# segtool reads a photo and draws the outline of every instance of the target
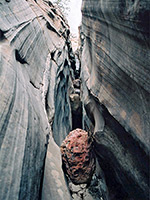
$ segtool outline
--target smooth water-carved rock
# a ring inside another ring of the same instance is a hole
[[[6,200],[35,200],[39,199],[42,187],[42,180],[44,168],[44,164],[48,142],[48,137],[50,133],[50,125],[53,121],[56,109],[57,103],[62,104],[65,111],[61,110],[62,114],[58,121],[65,120],[64,115],[70,112],[69,102],[63,97],[61,102],[55,99],[57,91],[62,89],[65,96],[68,91],[69,84],[68,82],[69,66],[71,66],[69,57],[70,49],[67,43],[69,43],[69,34],[68,26],[58,10],[54,7],[50,1],[38,0],[39,1],[29,0],[13,0],[11,1],[1,1],[0,6],[0,175],[0,199]],[[70,121],[71,121],[69,114],[64,124],[59,123],[58,126],[63,127],[64,135],[64,139],[68,132],[68,127],[71,127]],[[56,200],[56,191],[49,190],[50,195]],[[62,188],[58,192],[62,195],[61,190],[66,190],[66,186],[63,181]],[[64,77],[63,82],[66,86],[60,84],[62,75]],[[56,170],[60,171],[60,166],[56,166]],[[55,90],[55,83],[57,83],[57,90]],[[57,134],[57,139],[60,137]],[[67,133],[65,126],[67,127]]]
[[[75,184],[89,183],[90,179],[91,180],[93,173],[95,169],[95,160],[92,148],[92,143],[90,138],[89,137],[87,132],[81,129],[77,129],[72,131],[71,131],[64,141],[63,142],[61,146],[61,150],[63,165],[64,170],[68,175],[72,182]]]
[[[149,190],[149,169],[150,133],[150,80],[149,76],[150,72],[150,42],[149,37],[150,33],[149,24],[150,4],[148,1],[128,0],[124,1],[120,0],[111,1],[107,0],[83,0],[82,9],[82,31],[84,34],[84,43],[82,55],[82,65],[81,72],[83,92],[82,98],[86,113],[85,123],[88,128],[94,132],[93,136],[95,140],[94,146],[101,166],[105,173],[107,185],[109,186],[109,192],[112,199],[132,198],[137,200],[144,199],[148,200]]]
[[[51,136],[49,143],[48,149],[47,152],[47,156],[45,166],[45,174],[43,182],[42,199],[43,200],[65,200],[70,200],[71,198],[69,191],[69,189],[67,188],[65,180],[63,171],[61,165],[62,167],[62,163],[60,151],[59,145],[58,147]]]

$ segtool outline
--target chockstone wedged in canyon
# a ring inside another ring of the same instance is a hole
[[[87,184],[91,181],[93,173],[94,173],[95,169],[95,160],[94,153],[92,147],[92,141],[87,132],[81,129],[76,129],[72,131],[71,131],[67,137],[65,139],[61,145],[62,162],[64,170],[74,184],[82,184],[86,183]]]
[[[5,200],[68,200],[72,199],[99,200],[149,200],[149,171],[150,129],[150,22],[150,2],[137,0],[116,0],[112,1],[106,0],[82,0],[82,23],[80,28],[81,38],[81,47],[79,57],[81,64],[81,73],[76,73],[75,58],[71,45],[69,27],[61,12],[48,0],[2,0],[0,4],[0,176],[0,199]],[[59,147],[62,143],[62,158]],[[70,179],[64,174],[69,173]]]

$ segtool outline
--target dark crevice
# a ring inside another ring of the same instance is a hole
[[[6,39],[4,34],[5,32],[0,29],[0,41],[4,40],[5,39]]]
[[[55,16],[52,12],[48,12],[48,16],[53,20],[54,20]]]
[[[61,22],[61,26],[62,25],[64,29],[65,27],[65,26],[62,20]],[[67,31],[68,33],[68,30]],[[68,35],[68,34],[67,33],[67,35]]]
[[[76,112],[78,113],[72,112],[72,130],[76,129],[77,128],[81,128],[82,130],[82,110],[80,111]]]
[[[61,57],[62,52],[63,51],[59,51],[57,55],[59,59],[60,55]]]
[[[47,21],[46,23],[46,27],[51,31],[54,32],[60,36],[60,35],[52,25]]]
[[[47,4],[51,7],[53,7],[53,3],[52,5],[51,1],[46,2],[48,1],[44,1],[47,3],[49,3]]]
[[[17,49],[15,49],[15,54],[16,60],[22,64],[28,64],[26,60],[24,60],[26,59],[22,57]]]
[[[77,128],[81,128],[82,130],[82,103],[80,98],[80,94],[78,92],[79,89],[78,88],[76,93],[76,87],[75,89],[75,93],[71,95],[70,96],[71,107],[72,117],[72,130],[76,129]]]
[[[57,15],[57,12],[55,8],[50,9]]]
[[[49,84],[48,87],[45,98],[45,107],[47,114],[49,110],[48,100],[49,88]]]
[[[74,72],[74,75],[75,79],[73,80],[73,84],[74,90],[73,94],[70,94],[71,111],[72,113],[72,130],[76,129],[77,128],[81,128],[82,130],[82,114],[83,116],[82,109],[82,103],[80,95],[81,85],[80,74],[80,70],[81,66],[77,63],[81,63],[80,62],[79,56],[72,54],[70,55],[71,65],[71,66]],[[72,53],[72,48],[71,51]]]
[[[51,60],[55,61],[54,60],[55,52],[57,51],[52,51],[54,52],[51,52],[50,56],[51,54]]]
[[[31,85],[36,89],[41,89],[38,87],[30,80]]]

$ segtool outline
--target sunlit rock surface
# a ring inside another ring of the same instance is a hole
[[[53,6],[50,1],[46,1],[40,0],[36,1],[30,0],[12,0],[10,1],[1,1],[0,6],[0,96],[0,184],[0,199],[7,200],[38,200],[42,189],[42,182],[44,163],[50,130],[50,124],[52,124],[54,117],[58,122],[58,130],[60,125],[65,136],[66,136],[71,125],[69,101],[66,97],[69,85],[69,68],[70,62],[69,58],[68,41],[69,32],[68,27],[59,12]],[[70,194],[66,192],[62,194],[62,190],[67,192],[67,188],[63,180],[63,174],[61,170],[61,165],[58,167],[56,162],[57,178],[61,177],[59,181],[57,180],[58,185],[61,185],[61,188],[57,188],[60,196],[64,195],[63,198],[68,199]],[[57,103],[59,103],[61,115],[58,120],[55,114],[55,109],[57,109]],[[49,195],[53,196],[53,199],[59,199],[54,190],[49,190]],[[52,160],[59,158],[60,151],[57,147],[56,154],[52,155]],[[51,188],[50,176],[47,176],[46,183]],[[61,96],[62,101],[56,99],[56,91]],[[54,138],[59,141],[59,134]],[[68,118],[63,118],[66,114]],[[46,169],[45,174],[50,169]],[[47,199],[45,194],[43,199]],[[50,146],[52,142],[50,138]],[[62,121],[64,122],[62,127]],[[47,162],[49,162],[49,156]]]
[[[137,1],[139,0],[130,1],[114,0],[116,1],[103,0],[99,1],[83,0],[82,7],[82,31],[85,36],[84,45],[82,55],[82,68],[83,96],[84,106],[86,111],[85,120],[85,127],[91,130],[95,139],[95,149],[101,166],[105,174],[107,183],[111,199],[119,199],[130,198],[138,200],[144,199],[148,199],[149,194],[148,190],[149,186],[149,166],[148,161],[149,157],[150,137],[150,76],[150,49],[149,30],[150,2],[146,1]]]

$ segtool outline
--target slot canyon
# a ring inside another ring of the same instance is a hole
[[[71,32],[66,18],[58,7],[49,0],[0,0],[0,7],[0,200],[126,200],[150,200],[150,194],[149,186],[150,180],[150,83],[150,2],[145,0],[82,0],[82,21],[79,27],[78,49],[74,51],[72,45]]]

